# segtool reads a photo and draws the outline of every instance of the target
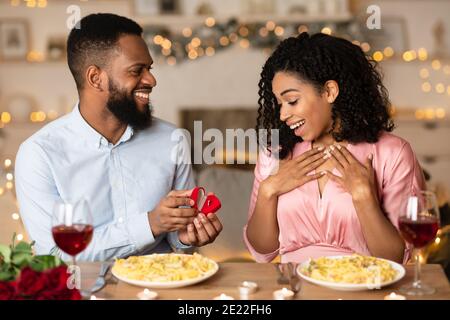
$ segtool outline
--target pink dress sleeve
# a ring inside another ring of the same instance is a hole
[[[384,211],[391,222],[398,230],[398,220],[402,212],[405,207],[404,203],[409,195],[426,188],[423,172],[413,151],[409,143],[404,142],[396,158],[391,167],[386,168],[382,189],[382,201]],[[405,242],[405,250],[403,264],[407,263],[411,255],[412,247],[410,244]]]
[[[256,205],[257,196],[258,194],[259,184],[268,177],[274,168],[274,162],[266,152],[260,152],[257,164],[256,165],[254,173],[255,173],[255,177],[251,194],[248,215],[248,220],[250,220]],[[248,249],[257,262],[263,262],[263,263],[272,261],[279,253],[279,249],[276,250],[270,253],[264,254],[257,252],[250,243],[247,237],[247,224],[245,224],[243,232],[243,238],[246,245]]]

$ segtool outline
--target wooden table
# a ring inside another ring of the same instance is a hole
[[[273,300],[273,291],[290,286],[277,284],[278,275],[273,264],[245,263],[220,263],[219,271],[212,277],[201,283],[187,287],[172,289],[150,289],[159,293],[159,299],[166,300],[174,300],[178,299],[189,300],[209,300],[223,293],[233,297],[239,299],[238,285],[244,281],[256,281],[260,288],[256,293],[249,296],[249,300]],[[295,298],[301,300],[321,300],[325,299],[330,300],[342,299],[347,300],[380,300],[392,292],[399,293],[399,287],[412,281],[414,276],[414,266],[408,265],[406,269],[406,275],[402,280],[388,287],[378,289],[355,292],[338,291],[322,287],[303,281],[302,289]],[[407,296],[407,299],[429,299],[450,300],[450,286],[441,266],[429,264],[422,266],[422,281],[436,288],[436,294],[418,297]],[[97,298],[114,299],[137,299],[137,293],[145,288],[133,286],[119,281],[115,283],[110,283],[100,291],[94,294]],[[88,288],[94,283],[100,268],[100,263],[81,263],[83,289]]]

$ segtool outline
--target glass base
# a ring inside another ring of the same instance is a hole
[[[407,295],[415,296],[428,295],[432,294],[436,292],[436,289],[432,287],[422,284],[416,285],[418,284],[409,284],[411,285],[407,285],[400,287],[400,292]]]

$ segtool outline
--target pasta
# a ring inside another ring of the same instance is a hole
[[[308,266],[303,267],[301,273],[314,279],[319,280],[338,283],[355,284],[381,284],[392,280],[397,276],[397,272],[388,261],[373,257],[354,254],[354,255],[339,258],[323,257],[311,260]]]
[[[153,282],[168,282],[194,279],[202,276],[214,270],[217,266],[213,261],[199,254],[195,253],[193,255],[181,254],[155,254],[147,256],[131,256],[126,259],[117,259],[113,267],[114,273],[129,279]]]

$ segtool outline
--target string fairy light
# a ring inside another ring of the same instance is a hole
[[[345,27],[347,37],[351,38],[350,34],[357,34],[356,30],[350,30],[346,22],[349,21],[338,22],[337,25],[329,26],[323,21],[314,22],[307,25],[292,21],[284,21],[264,20],[247,22],[239,21],[239,18],[231,18],[226,21],[217,22],[216,18],[209,16],[200,23],[189,26],[185,26],[175,30],[167,27],[154,25],[146,27],[144,37],[151,51],[155,53],[161,61],[165,61],[168,64],[174,65],[174,62],[191,61],[196,60],[200,57],[212,57],[220,50],[224,50],[236,44],[242,48],[248,49],[249,47],[261,49],[264,54],[272,51],[282,38],[292,36],[296,36],[300,33],[306,31],[317,32],[321,31],[328,34],[335,34],[339,36],[337,29],[341,24]],[[170,40],[172,44],[171,51],[161,49],[160,47],[165,40]],[[202,44],[197,44],[199,39]],[[367,42],[366,46],[370,48]]]
[[[12,160],[7,156],[0,164],[0,174],[4,176],[6,181],[5,185],[0,185],[0,196],[4,196],[8,193],[13,197],[16,207],[16,211],[11,213],[10,217],[14,222],[14,227],[16,230],[17,237],[15,238],[19,241],[24,240],[24,228],[22,220],[20,215],[18,212],[16,195],[13,189],[14,185],[14,164]]]

